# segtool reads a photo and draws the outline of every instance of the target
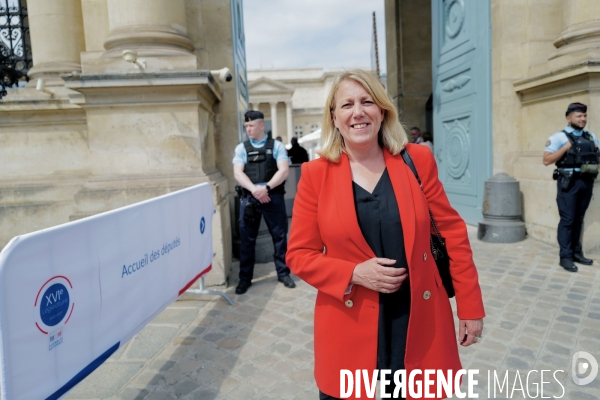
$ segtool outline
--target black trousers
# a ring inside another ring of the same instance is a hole
[[[254,221],[250,223],[244,219],[244,213],[246,207],[251,200],[255,203],[265,219],[266,224],[272,237],[274,248],[274,261],[278,277],[282,277],[290,274],[290,270],[285,263],[285,259],[287,250],[287,236],[288,224],[283,193],[269,193],[271,201],[263,205],[250,196],[243,196],[240,201],[240,211],[239,224],[241,244],[240,255],[240,267],[239,280],[252,281],[255,261],[255,247],[259,229],[261,218],[258,218]]]
[[[560,218],[557,234],[558,241],[560,248],[560,258],[566,258],[571,259],[574,253],[582,253],[582,246],[580,240],[582,227],[585,213],[591,201],[593,189],[594,179],[583,175],[575,176],[568,190],[564,191],[561,188],[561,184],[562,176],[557,181],[557,202]]]

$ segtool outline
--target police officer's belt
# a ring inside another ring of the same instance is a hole
[[[580,175],[594,174],[598,174],[600,170],[600,164],[582,164],[580,167],[580,171],[575,171],[571,168],[556,168],[559,173],[567,175],[567,174]]]

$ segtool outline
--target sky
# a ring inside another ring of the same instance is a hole
[[[369,68],[371,64],[372,20],[372,12],[376,11],[380,68],[382,73],[386,70],[385,49],[385,35],[384,0],[245,0],[243,4],[246,42],[247,69],[321,67],[327,69],[361,67]]]

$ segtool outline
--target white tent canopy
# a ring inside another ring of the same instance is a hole
[[[321,136],[321,129],[319,129],[303,137],[298,139],[298,143],[302,144],[306,142],[319,141]]]
[[[307,151],[309,155],[310,160],[317,158],[319,157],[316,153],[320,148],[321,128],[311,133],[298,139],[298,143],[302,145]]]

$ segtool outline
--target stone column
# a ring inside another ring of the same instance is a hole
[[[552,58],[586,50],[600,47],[600,8],[594,0],[563,0],[562,5],[562,10],[563,30],[561,34],[554,43],[557,51]]]
[[[276,138],[278,136],[277,121],[277,102],[270,102],[271,111],[272,131],[272,138]]]
[[[294,132],[292,116],[292,108],[291,101],[287,101],[285,102],[286,108],[286,112],[287,132],[288,138],[287,142],[290,142],[291,138],[294,136]]]
[[[128,48],[150,50],[152,55],[165,55],[181,53],[188,54],[194,50],[194,45],[187,35],[185,0],[108,0],[108,9],[110,33],[104,43],[104,47],[110,52],[119,52]]]
[[[254,103],[250,106],[252,107],[251,109],[255,111],[259,111],[259,109],[260,103]]]
[[[45,78],[48,85],[60,85],[64,84],[59,75],[76,71],[81,72],[80,54],[85,48],[82,13],[80,0],[27,0],[29,20],[31,45],[33,54],[33,65],[28,74],[32,81],[30,85],[35,85],[38,78]]]
[[[102,53],[105,51],[104,46],[104,42],[110,31],[108,15],[108,6],[106,0],[81,0],[82,11],[83,15],[83,20],[85,31],[85,52],[98,52]],[[85,55],[82,55],[82,64],[84,63]]]

